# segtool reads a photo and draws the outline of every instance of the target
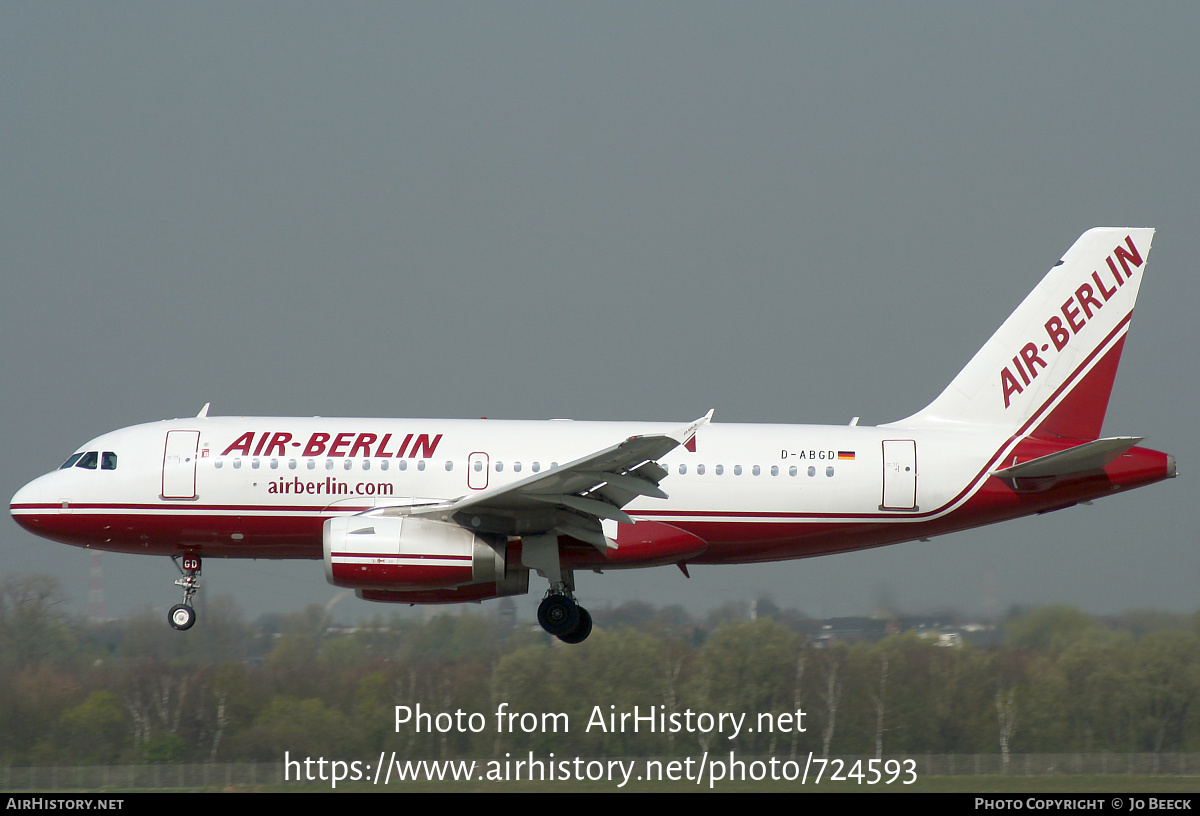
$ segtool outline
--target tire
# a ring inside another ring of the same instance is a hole
[[[194,625],[196,618],[194,610],[189,606],[182,604],[177,604],[170,609],[168,616],[168,620],[171,626],[177,630],[188,630]]]
[[[568,644],[577,644],[582,642],[590,635],[592,628],[592,620],[590,615],[584,607],[578,607],[579,617],[579,621],[577,627],[568,634],[558,636],[561,641]]]
[[[574,601],[565,595],[548,595],[541,603],[538,610],[538,622],[546,632],[557,637],[570,633],[578,626],[580,617],[580,609]]]

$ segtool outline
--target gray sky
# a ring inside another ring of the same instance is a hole
[[[881,550],[770,566],[649,570],[578,578],[583,603],[683,603],[695,610],[764,593],[815,616],[861,613],[885,595],[905,611],[1064,602],[1098,612],[1152,606],[1182,611],[1199,607],[1196,385],[1200,169],[1200,9],[1193,3],[370,3],[0,3],[0,199],[3,489],[9,496],[95,434],[139,422],[193,414],[211,400],[214,414],[405,416],[690,420],[715,407],[717,422],[880,423],[907,416],[933,398],[1080,233],[1095,225],[1159,228],[1105,428],[1177,455],[1180,479],[1063,513]],[[232,593],[250,616],[334,598],[319,563],[207,560],[204,593]],[[7,519],[0,573],[53,572],[83,604],[89,568],[87,552],[33,538]],[[179,600],[169,560],[105,555],[108,613]],[[347,599],[354,616],[388,610]]]

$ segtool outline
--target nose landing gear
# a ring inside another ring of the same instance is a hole
[[[168,621],[172,627],[178,630],[188,630],[193,626],[196,620],[196,614],[192,607],[192,599],[199,587],[199,578],[201,570],[201,557],[193,555],[171,557],[183,577],[174,581],[175,585],[183,587],[184,593],[183,602],[172,607],[168,614]]]

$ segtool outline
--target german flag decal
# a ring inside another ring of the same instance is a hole
[[[840,461],[844,460],[853,461],[855,458],[855,451],[838,451],[837,458]]]

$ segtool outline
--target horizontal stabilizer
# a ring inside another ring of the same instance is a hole
[[[1100,439],[995,471],[991,474],[1003,478],[1026,478],[1064,476],[1101,469],[1141,441],[1142,437],[1119,437]]]

